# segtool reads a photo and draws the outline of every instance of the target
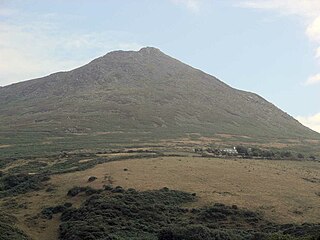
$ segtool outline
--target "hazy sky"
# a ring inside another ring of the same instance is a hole
[[[257,93],[293,116],[306,125],[320,132],[320,0],[139,0],[19,0],[0,0],[0,86],[46,75],[58,71],[72,69],[115,49],[136,50],[144,46],[153,46],[182,61],[217,77],[233,87]]]

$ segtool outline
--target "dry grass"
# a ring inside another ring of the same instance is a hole
[[[141,155],[141,153],[131,153],[125,152],[121,152],[119,153],[111,153],[101,154],[97,154],[97,156],[102,157],[108,157],[123,156],[134,156]]]
[[[320,222],[320,197],[316,195],[320,188],[320,183],[316,181],[309,181],[305,179],[320,179],[320,163],[312,162],[256,160],[240,160],[191,157],[165,157],[161,158],[139,159],[111,162],[98,165],[91,169],[83,171],[52,176],[50,182],[56,188],[55,192],[38,191],[16,197],[16,201],[28,205],[27,209],[12,210],[19,220],[19,227],[35,239],[41,239],[52,240],[57,239],[59,221],[57,215],[53,220],[29,219],[41,211],[43,207],[58,205],[68,201],[77,206],[85,199],[81,196],[70,198],[66,196],[67,191],[74,186],[90,186],[96,188],[100,188],[110,183],[128,188],[132,187],[139,190],[158,189],[163,187],[197,193],[199,200],[194,206],[206,205],[215,202],[231,204],[262,212],[271,220],[283,223],[294,222],[298,223],[307,222]],[[88,184],[88,178],[95,175],[98,179]]]
[[[8,148],[14,146],[12,145],[1,145],[0,143],[0,148]]]
[[[26,205],[28,207],[25,209],[17,209],[9,210],[11,214],[13,214],[17,217],[18,221],[17,226],[26,233],[33,239],[57,240],[58,238],[59,215],[55,215],[53,219],[49,220],[46,220],[36,216],[40,214],[41,210],[45,207],[55,206],[66,202],[70,202],[76,207],[80,206],[81,202],[84,200],[84,196],[79,196],[72,198],[66,196],[67,192],[72,186],[77,185],[85,185],[85,182],[79,182],[79,184],[75,183],[77,179],[70,181],[63,179],[69,182],[59,182],[59,186],[51,185],[55,187],[55,191],[51,192],[47,192],[44,190],[35,192],[31,192],[23,195],[18,196],[14,198],[17,202],[17,203]],[[56,183],[58,181],[52,181]]]
[[[127,188],[132,187],[140,190],[155,189],[164,187],[197,193],[200,198],[197,205],[203,205],[215,202],[234,204],[254,210],[262,211],[268,218],[278,222],[320,222],[320,198],[316,194],[320,187],[320,183],[307,181],[304,179],[320,179],[320,165],[316,162],[312,162],[256,160],[233,160],[198,158],[165,157],[154,159],[141,159],[113,162],[99,165],[92,169],[80,172],[55,176],[51,181],[56,185],[62,185],[66,188],[76,185],[86,185],[89,176],[95,176],[99,178],[90,185],[99,188],[110,181],[105,177],[110,175],[114,185],[119,185]]]

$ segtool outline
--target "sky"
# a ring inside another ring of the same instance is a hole
[[[59,71],[71,70],[113,50],[138,50],[146,45],[156,47],[167,54],[216,77],[235,88],[257,93],[310,128],[320,132],[320,0],[89,0],[0,0],[0,86],[43,76]]]

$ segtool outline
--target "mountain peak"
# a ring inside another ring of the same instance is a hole
[[[127,62],[130,59],[136,59],[142,57],[146,58],[144,57],[150,58],[148,57],[153,57],[168,56],[162,52],[157,48],[153,47],[147,47],[149,46],[145,47],[144,47],[137,51],[129,50],[123,51],[125,50],[118,50],[110,52],[103,56],[99,58],[93,60],[92,62],[96,63],[100,63],[106,61],[110,61],[110,58],[113,62],[114,60],[119,61],[123,61]]]
[[[161,52],[158,48],[152,47],[146,46],[148,47],[144,47],[139,50],[140,53],[149,53],[147,54],[154,53],[161,53]]]
[[[291,117],[270,103],[254,94],[234,89],[212,76],[191,67],[167,55],[155,47],[145,47],[137,51],[114,51],[96,59],[84,66],[68,72],[53,74],[49,76],[17,84],[0,89],[0,132],[12,130],[19,126],[21,130],[30,129],[40,131],[47,130],[64,132],[68,129],[79,128],[94,132],[110,132],[115,131],[130,132],[150,132],[150,136],[157,138],[159,133],[166,138],[181,136],[185,133],[195,133],[205,136],[211,136],[218,133],[242,135],[256,137],[319,138],[319,135],[304,127]]]

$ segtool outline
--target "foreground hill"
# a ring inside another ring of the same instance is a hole
[[[67,134],[85,134],[134,133],[138,135],[128,136],[128,143],[142,133],[154,139],[174,138],[183,136],[187,133],[196,133],[206,137],[215,134],[229,134],[244,135],[257,140],[261,138],[314,139],[319,139],[320,135],[307,128],[290,116],[259,96],[253,93],[237,90],[227,85],[216,78],[166,55],[156,48],[147,47],[137,51],[119,51],[111,52],[102,57],[96,59],[84,66],[68,72],[55,73],[48,76],[11,85],[0,88],[0,130],[5,137],[1,139],[5,146],[13,144],[8,139],[18,138],[14,143],[21,142],[27,144],[29,140],[43,142],[51,136],[63,137]]]
[[[45,159],[41,158],[29,160],[23,165],[22,161],[9,162],[7,166],[0,168],[4,175],[0,179],[0,219],[7,220],[0,223],[0,239],[6,240],[17,239],[26,239],[25,234],[34,239],[59,240],[80,239],[136,239],[195,240],[199,239],[222,240],[251,240],[255,239],[264,240],[313,240],[318,239],[320,232],[319,215],[320,211],[319,204],[320,164],[314,161],[293,161],[283,160],[279,161],[265,160],[256,161],[244,159],[235,161],[223,159],[196,157],[152,157],[132,156],[126,159],[115,159],[116,155],[111,153],[102,155],[105,162],[84,170],[83,164],[88,162],[88,156],[78,155],[55,159]],[[33,175],[26,175],[30,171]]]

